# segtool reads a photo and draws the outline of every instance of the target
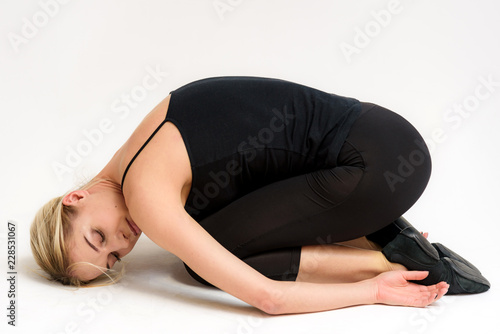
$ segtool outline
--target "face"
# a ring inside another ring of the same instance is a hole
[[[88,262],[101,267],[111,269],[114,264],[131,251],[142,233],[131,219],[122,194],[118,189],[101,185],[97,185],[87,191],[78,190],[69,194],[63,200],[64,205],[74,205],[77,211],[76,218],[71,221],[72,229],[68,242],[70,262]],[[82,280],[89,280],[101,275],[101,271],[93,266],[83,264],[75,266],[73,275]]]

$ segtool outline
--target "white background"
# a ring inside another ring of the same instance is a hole
[[[0,292],[1,326],[11,333],[102,333],[106,332],[223,333],[427,333],[474,332],[478,328],[491,333],[500,333],[498,316],[499,230],[499,130],[500,84],[499,2],[492,0],[402,1],[194,0],[139,0],[3,1],[0,6],[0,134],[0,181],[1,267],[6,269],[6,236],[8,219],[18,222],[18,245],[17,328],[6,325],[7,285],[3,278]],[[37,269],[29,248],[29,226],[37,209],[45,202],[99,172],[144,116],[172,90],[193,80],[220,75],[247,75],[283,78],[334,93],[376,103],[398,112],[412,122],[427,140],[433,156],[433,173],[427,191],[405,216],[421,230],[430,231],[430,240],[444,243],[476,264],[493,285],[488,294],[448,297],[425,309],[381,306],[362,306],[315,314],[269,317],[224,293],[198,285],[185,272],[179,260],[143,238],[127,260],[128,274],[116,287],[74,290],[44,281],[32,270]],[[108,121],[107,132],[90,144],[84,135]],[[149,80],[148,90],[140,88],[149,71],[158,70],[157,81]],[[68,152],[79,149],[82,153],[68,166]],[[121,99],[135,93],[130,108]],[[53,167],[65,165],[64,174]]]

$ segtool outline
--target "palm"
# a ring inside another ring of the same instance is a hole
[[[377,286],[377,302],[382,304],[408,306],[421,307],[427,306],[434,301],[439,299],[448,291],[448,284],[443,282],[430,286],[424,286],[409,282],[407,280],[421,280],[427,276],[427,272],[411,271],[392,271],[380,274],[375,279]]]

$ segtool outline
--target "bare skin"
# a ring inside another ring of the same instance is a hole
[[[326,283],[347,283],[358,282],[367,279],[373,278],[380,274],[385,272],[398,270],[403,271],[407,270],[403,265],[389,262],[381,252],[375,250],[356,248],[343,245],[322,245],[318,246],[306,246],[302,247],[300,264],[297,281],[303,282]]]
[[[384,304],[423,307],[439,299],[447,292],[448,284],[443,282],[430,286],[421,286],[407,281],[426,278],[427,272],[406,271],[392,264],[384,263],[380,252],[374,250],[354,248],[352,244],[336,245],[326,248],[305,247],[298,282],[283,282],[270,280],[247,265],[225,249],[185,212],[184,206],[190,190],[192,177],[189,157],[180,132],[172,123],[166,122],[133,163],[127,174],[122,194],[119,189],[121,178],[129,161],[165,117],[168,110],[169,96],[151,111],[97,177],[111,180],[102,185],[93,187],[86,192],[77,191],[69,193],[64,200],[66,205],[77,205],[78,215],[72,224],[70,258],[91,262],[98,266],[113,265],[116,261],[115,256],[124,256],[130,251],[142,232],[159,246],[174,254],[206,280],[221,289],[269,314],[281,314],[315,312],[357,305],[380,303]],[[96,277],[100,271],[85,266],[75,270],[74,275],[86,279]],[[97,251],[91,247],[84,237],[90,238]],[[345,264],[359,262],[351,267]],[[332,262],[337,270],[330,268]],[[104,236],[94,231],[100,230]]]
[[[330,245],[306,246],[302,247],[299,269],[297,277],[297,281],[303,282],[324,283],[351,283],[373,278],[385,272],[394,271],[407,271],[407,268],[400,264],[389,262],[385,256],[381,252],[382,248],[377,244],[369,240],[365,237],[355,239]],[[428,233],[422,232],[423,236],[427,239]]]
[[[68,243],[71,250],[70,258],[71,262],[89,262],[103,268],[112,268],[116,262],[129,253],[135,245],[141,234],[140,232],[136,234],[128,224],[132,221],[120,190],[114,183],[104,182],[98,184],[87,191],[81,190],[72,192],[64,198],[63,204],[76,206],[78,213],[77,217],[73,219],[71,236]],[[84,280],[89,280],[101,274],[101,270],[95,267],[81,265],[75,267],[74,274]]]

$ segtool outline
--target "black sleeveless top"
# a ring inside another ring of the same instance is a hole
[[[192,172],[192,187],[185,206],[186,210],[195,220],[199,221],[253,190],[283,179],[325,168],[337,166],[337,157],[351,126],[360,113],[361,105],[358,100],[327,93],[312,88],[282,80],[252,77],[218,77],[200,80],[183,86],[172,92],[166,117],[129,163],[122,178],[122,186],[128,169],[138,155],[165,122],[172,122],[181,133],[189,156]]]

